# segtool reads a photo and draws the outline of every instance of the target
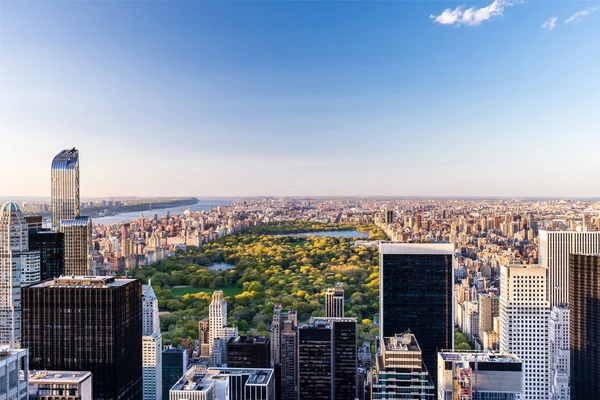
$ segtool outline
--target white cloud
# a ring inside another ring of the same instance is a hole
[[[577,12],[575,13],[569,18],[565,21],[566,25],[588,15],[597,10],[600,9],[600,6],[595,6]]]
[[[462,25],[477,26],[493,17],[504,15],[503,14],[504,9],[517,3],[513,0],[495,0],[490,5],[480,8],[472,7],[467,9],[463,6],[460,6],[453,10],[449,9],[444,10],[440,15],[430,15],[430,18],[435,22],[442,25],[454,25],[458,26]]]
[[[543,23],[542,28],[546,29],[546,28],[551,31],[554,30],[557,24],[558,17],[551,17]]]

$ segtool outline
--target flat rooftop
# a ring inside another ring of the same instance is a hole
[[[173,391],[202,391],[207,392],[211,387],[215,387],[215,393],[224,395],[227,391],[227,388],[229,383],[228,376],[244,375],[248,376],[245,385],[256,386],[267,386],[273,379],[273,369],[262,368],[258,369],[232,368],[210,368],[206,370],[200,366],[189,368],[186,374],[170,389]]]
[[[37,384],[50,383],[78,383],[82,382],[91,377],[91,372],[85,371],[57,371],[35,370],[29,370],[29,383]]]
[[[269,342],[269,338],[261,337],[263,336],[237,336],[237,337],[229,339],[228,343],[243,344],[268,344]]]
[[[48,280],[35,285],[29,286],[35,288],[43,288],[47,287],[62,288],[95,288],[99,287],[103,288],[118,287],[135,281],[137,279],[121,278],[116,278],[112,276],[78,276],[73,275],[69,276],[61,276],[52,280]]]
[[[444,351],[438,353],[444,361],[453,361],[480,362],[503,363],[522,363],[520,358],[513,354],[490,352],[480,352],[476,351],[470,352],[465,351],[455,352],[450,350]]]
[[[420,346],[416,340],[414,335],[409,333],[404,333],[402,334],[397,334],[393,337],[384,337],[383,342],[386,352],[400,351],[409,352],[421,352]]]

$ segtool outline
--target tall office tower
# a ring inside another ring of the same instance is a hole
[[[7,346],[11,348],[19,348],[21,344],[21,286],[39,282],[40,266],[39,251],[29,251],[28,236],[28,226],[18,205],[12,202],[8,202],[0,207],[0,345]]]
[[[27,349],[2,349],[0,352],[0,394],[2,399],[13,400],[28,400],[28,361],[29,357]]]
[[[70,220],[80,215],[80,198],[79,175],[79,154],[77,149],[73,148],[69,150],[64,150],[54,157],[51,167],[51,194],[52,228],[58,230],[62,220]]]
[[[297,325],[294,320],[287,319],[283,324],[283,328],[281,332],[281,353],[280,366],[281,386],[279,391],[281,394],[281,400],[296,400],[297,396],[296,388],[297,388],[297,331]]]
[[[394,221],[394,210],[386,210],[385,213],[385,220],[386,224],[392,224]]]
[[[567,231],[553,231],[539,230],[539,264],[548,268],[548,297],[550,301],[550,306],[569,302],[569,255],[573,253],[581,253],[596,254],[600,253],[600,231],[583,232]]]
[[[424,400],[436,398],[435,387],[423,362],[421,350],[415,336],[408,333],[397,334],[393,337],[386,337],[378,341],[378,350],[375,369],[372,375],[371,386],[372,400],[387,399],[399,400],[404,399],[417,399]]]
[[[184,373],[188,370],[187,357],[187,352],[183,349],[178,349],[170,348],[164,350],[162,354],[162,399],[169,399],[169,391]]]
[[[450,243],[381,243],[379,248],[380,252],[380,331],[382,337],[393,337],[398,333],[410,331],[419,339],[424,361],[434,382],[437,378],[436,373],[437,351],[444,349],[453,348],[454,313],[453,306],[453,280],[454,246]]]
[[[522,397],[524,389],[523,361],[513,354],[492,352],[461,352],[443,351],[438,354],[438,374],[437,391],[439,400],[458,399],[462,400],[489,399],[515,400]],[[545,398],[542,393],[540,398]]]
[[[142,396],[143,400],[160,400],[162,397],[162,338],[159,319],[158,300],[149,281],[148,285],[142,285],[142,356],[142,385],[143,391]]]
[[[30,225],[29,236],[29,246],[30,250],[36,250],[40,252],[40,279],[43,281],[64,275],[64,234],[61,232],[56,232],[49,229],[44,229],[32,230]]]
[[[29,400],[49,400],[59,398],[62,400],[93,400],[93,393],[92,374],[88,371],[41,371],[31,370],[29,373]]]
[[[198,338],[200,349],[200,359],[207,360],[210,358],[210,328],[209,319],[205,318],[199,322],[199,329]]]
[[[344,400],[357,398],[357,382],[356,319],[352,318],[311,318],[310,323],[298,325],[298,388],[299,400],[312,399],[327,399]]]
[[[547,268],[536,265],[521,265],[514,263],[507,266],[501,266],[500,294],[500,351],[506,353],[513,353],[522,360],[525,374],[525,384],[524,399],[547,399],[549,378],[548,334],[549,306],[546,296],[546,284]]]
[[[95,398],[122,400],[142,398],[142,318],[141,281],[133,279],[116,279],[112,277],[69,277],[58,278],[23,288],[23,346],[29,349],[31,369],[90,371],[93,376],[93,392]]]
[[[336,318],[344,317],[344,291],[341,283],[336,283],[335,288],[328,288],[326,291],[326,317],[338,317]]]
[[[65,275],[85,276],[91,274],[92,270],[92,248],[93,244],[92,237],[92,223],[90,217],[79,216],[72,219],[65,219],[60,222],[60,232],[64,233],[65,247]]]
[[[121,228],[121,247],[120,251],[122,256],[127,257],[128,257],[129,253],[128,244],[128,235],[127,228],[126,224],[123,224]]]
[[[269,338],[248,336],[239,336],[230,339],[227,343],[227,368],[270,368],[270,343]]]
[[[550,385],[549,400],[570,400],[570,395],[569,381],[570,373],[570,349],[569,344],[570,312],[568,304],[559,304],[551,308],[549,322],[549,345],[550,367]]]
[[[213,293],[212,303],[209,306],[209,325],[210,363],[214,366],[219,366],[225,363],[227,359],[227,349],[226,344],[229,339],[238,336],[238,331],[237,327],[227,327],[227,302],[225,301],[223,291],[218,290]],[[216,341],[220,342],[215,346]]]
[[[271,326],[271,362],[275,365],[280,364],[281,354],[280,350],[281,344],[281,333],[285,321],[288,320],[293,321],[294,325],[297,325],[297,313],[293,310],[283,310],[282,305],[280,304],[275,304],[274,308],[272,325]]]
[[[600,392],[600,259],[600,255],[572,254],[570,258],[569,276],[570,288],[570,333],[571,367],[570,371],[571,383],[571,395],[574,400],[591,399],[596,398]]]
[[[487,294],[480,294],[478,297],[479,328],[480,336],[484,332],[493,330],[493,321],[494,317],[498,317],[499,313],[499,297],[492,293]]]

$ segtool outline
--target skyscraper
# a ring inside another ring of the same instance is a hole
[[[548,268],[548,297],[550,301],[550,306],[569,302],[569,255],[573,253],[579,253],[596,254],[600,253],[600,231],[581,232],[571,231],[553,231],[541,230],[539,233],[539,264]]]
[[[339,400],[355,399],[357,392],[357,383],[356,318],[311,318],[310,323],[298,325],[298,391],[300,400],[332,399]]]
[[[30,365],[32,369],[90,371],[93,375],[94,397],[109,400],[142,399],[142,322],[141,281],[133,279],[116,279],[112,277],[69,277],[58,278],[23,288],[23,346],[30,350]]]
[[[225,363],[227,359],[226,343],[230,338],[234,338],[238,335],[238,331],[237,327],[227,327],[227,303],[224,298],[224,294],[222,290],[218,290],[213,293],[212,303],[209,306],[209,325],[210,363],[215,366],[219,366]]]
[[[148,285],[142,285],[142,344],[143,348],[142,355],[142,364],[143,400],[160,400],[162,396],[162,337],[160,329],[158,300],[149,281]]]
[[[372,400],[394,399],[392,400],[407,399],[435,400],[435,387],[423,362],[421,350],[415,336],[409,333],[401,333],[389,338],[384,338],[378,341],[378,351],[376,359],[376,367],[372,376],[371,384]]]
[[[164,350],[162,354],[162,399],[169,399],[169,391],[171,388],[188,369],[187,358],[187,352],[183,349],[178,349],[170,348]]]
[[[571,384],[571,396],[573,400],[592,399],[596,398],[600,392],[600,262],[600,254],[571,254],[570,259],[569,275],[570,287],[570,346],[571,368],[570,372]]]
[[[293,310],[283,310],[282,305],[280,304],[275,304],[274,308],[272,324],[271,325],[271,361],[273,365],[279,365],[281,358],[281,331],[283,330],[284,322],[288,320],[292,321],[294,325],[297,325],[297,313]]]
[[[326,317],[344,317],[344,291],[341,283],[337,283],[334,288],[328,288],[326,291]]]
[[[79,216],[72,219],[65,219],[60,222],[60,231],[64,234],[65,244],[65,275],[72,275],[81,276],[90,275],[92,271],[92,223],[90,217]]]
[[[39,251],[29,251],[28,234],[28,226],[26,221],[23,217],[19,206],[12,202],[8,202],[0,207],[0,344],[12,348],[19,348],[21,343],[21,286],[39,282],[40,274],[40,264]]]
[[[64,150],[54,157],[51,167],[51,197],[52,225],[53,229],[58,230],[61,221],[71,219],[80,215],[80,197],[79,174],[79,154],[77,149],[73,148],[69,150]]]
[[[64,233],[58,232],[47,229],[32,230],[30,225],[29,238],[29,246],[30,250],[38,250],[40,253],[40,279],[43,281],[64,275]]]
[[[519,357],[523,363],[525,382],[524,399],[529,400],[533,399],[542,400],[547,399],[549,387],[548,322],[549,318],[549,305],[546,299],[546,284],[547,268],[536,265],[522,265],[514,263],[507,266],[501,266],[500,294],[500,351],[504,353],[512,353]]]
[[[270,368],[270,343],[269,338],[248,336],[239,336],[230,339],[227,343],[227,368]]]
[[[570,346],[569,342],[570,338],[569,332],[570,326],[570,312],[568,304],[560,304],[553,306],[550,312],[549,323],[549,346],[550,368],[550,385],[549,400],[570,400],[570,390],[569,386],[570,368]]]
[[[437,378],[436,362],[438,350],[453,348],[453,323],[454,319],[453,302],[453,277],[454,245],[450,243],[380,243],[380,331],[382,337],[393,337],[397,334],[409,331],[419,339],[424,362],[434,382]]]
[[[295,320],[287,319],[283,322],[283,328],[281,332],[281,339],[280,378],[281,383],[280,386],[281,400],[296,400],[297,380],[298,377],[297,372],[297,325]]]

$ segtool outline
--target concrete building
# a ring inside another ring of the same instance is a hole
[[[524,374],[522,361],[516,355],[491,352],[466,352],[440,351],[438,355],[438,379],[437,386],[438,400],[453,400],[458,399],[462,400],[489,399],[518,400],[524,391]]]
[[[405,399],[435,399],[435,387],[423,362],[421,349],[414,335],[407,332],[378,340],[378,351],[376,359],[376,365],[372,375],[371,386],[372,400],[383,399],[392,399],[396,400]]]
[[[93,382],[92,373],[85,371],[61,371],[31,370],[29,373],[29,400],[54,400],[59,397],[62,400],[93,400]]]
[[[65,219],[60,221],[59,230],[64,234],[65,246],[65,259],[64,263],[65,275],[70,275],[83,276],[90,275],[92,271],[92,248],[93,244],[92,239],[92,223],[91,218],[83,216],[78,216],[71,219]]]
[[[550,367],[550,384],[549,400],[570,400],[570,389],[569,385],[570,373],[570,345],[569,341],[570,317],[570,312],[568,304],[559,304],[552,307],[549,319],[549,345]]]
[[[344,291],[341,283],[337,283],[334,288],[328,288],[326,291],[326,317],[344,317]]]
[[[280,364],[281,358],[281,333],[285,321],[288,320],[292,321],[294,325],[297,325],[297,313],[293,310],[283,310],[282,305],[280,304],[275,304],[274,308],[272,325],[271,326],[271,361],[274,366]]]
[[[380,247],[380,331],[382,337],[393,337],[398,333],[410,331],[419,339],[424,361],[435,383],[436,377],[437,351],[453,347],[454,320],[453,299],[454,245],[450,243],[389,243],[381,242]]]
[[[95,398],[127,400],[140,400],[142,393],[142,322],[141,281],[134,279],[118,279],[113,277],[67,276],[23,288],[23,346],[29,349],[32,369],[79,371],[90,371],[93,375],[93,390]]]
[[[227,327],[227,303],[224,298],[224,294],[222,290],[218,290],[213,293],[212,301],[209,307],[209,326],[210,362],[211,366],[220,366],[226,363],[227,357],[227,341],[238,336],[238,331],[237,327]],[[218,342],[216,346],[214,344]]]
[[[8,400],[27,400],[28,392],[28,376],[27,372],[29,369],[29,354],[27,349],[22,349],[16,350],[4,348],[0,350],[0,398]]]
[[[216,368],[206,368],[202,366],[192,366],[173,386],[169,393],[168,400],[218,400],[225,399],[256,400],[276,400],[274,369]]]
[[[492,293],[487,294],[480,294],[478,297],[479,327],[479,332],[481,337],[483,332],[493,330],[493,319],[499,316],[499,297]]]
[[[52,228],[57,231],[62,220],[70,220],[80,215],[80,195],[79,172],[79,154],[77,149],[73,148],[69,150],[64,150],[54,157],[51,167],[51,196]]]
[[[500,293],[500,352],[514,354],[522,360],[525,380],[524,400],[543,400],[547,399],[549,388],[549,359],[548,338],[549,304],[546,298],[546,284],[547,268],[537,265],[522,265],[514,263],[507,266],[501,266]]]

